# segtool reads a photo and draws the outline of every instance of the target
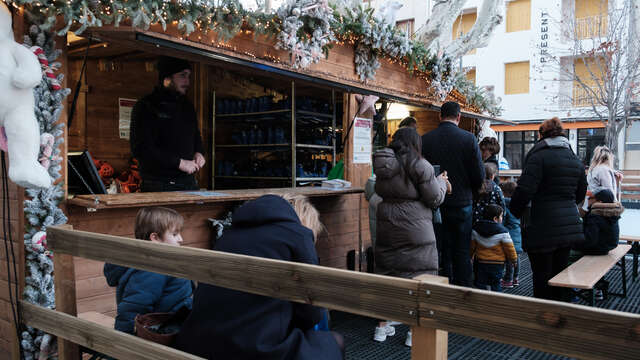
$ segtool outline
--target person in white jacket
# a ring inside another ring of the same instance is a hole
[[[588,191],[583,208],[586,212],[587,208],[589,193],[594,194],[605,189],[611,191],[614,195],[616,201],[620,201],[619,194],[619,182],[621,182],[623,177],[622,173],[614,169],[614,156],[612,152],[608,147],[603,145],[595,148],[591,161],[587,176],[588,187]]]

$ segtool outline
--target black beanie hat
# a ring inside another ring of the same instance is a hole
[[[594,195],[596,199],[597,200],[603,203],[613,203],[615,199],[614,195],[611,191],[607,189],[604,189],[599,191]]]
[[[182,71],[186,69],[191,70],[191,66],[189,62],[185,60],[176,58],[163,56],[158,61],[157,65],[159,80],[161,84],[165,78]]]

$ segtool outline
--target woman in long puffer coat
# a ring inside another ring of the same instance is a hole
[[[438,266],[438,259],[435,234],[432,222],[433,209],[438,207],[444,200],[448,185],[448,181],[445,172],[436,178],[433,166],[421,156],[421,139],[415,129],[407,127],[397,130],[389,147],[376,152],[373,157],[373,164],[376,180],[375,192],[383,199],[377,210],[376,241],[375,251],[376,273],[406,278],[410,278],[423,274],[437,274]],[[388,335],[395,334],[395,329],[385,322],[380,322],[373,340],[384,341]],[[410,333],[406,345],[410,344]]]
[[[531,219],[525,230],[526,236],[523,236],[523,247],[528,253],[532,271],[534,297],[555,300],[563,300],[566,296],[564,288],[548,286],[548,280],[566,268],[568,264],[571,245],[584,242],[583,226],[579,216],[577,204],[585,198],[587,183],[584,167],[571,148],[561,122],[557,117],[543,122],[539,131],[541,140],[529,151],[525,158],[524,168],[509,206],[510,210],[515,217],[520,218],[525,210],[529,202],[531,202]]]

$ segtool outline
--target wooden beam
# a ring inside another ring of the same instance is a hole
[[[275,260],[187,247],[178,247],[121,237],[49,227],[47,231],[48,246],[56,252],[87,258],[198,281],[231,289],[292,301],[316,305],[367,316],[399,321],[411,325],[417,325],[417,297],[418,281],[394,278],[371,274],[366,274],[312,265]]]
[[[183,359],[198,360],[202,358],[162,345],[88,321],[76,317],[21,301],[23,312],[23,317],[26,324],[33,327],[66,339],[75,343],[119,359],[147,359],[151,360],[162,359]]]
[[[76,289],[74,260],[73,256],[56,252],[53,256],[54,268],[54,278],[56,310],[73,316],[77,316],[76,299]],[[59,360],[65,360],[80,359],[79,346],[67,340],[61,339],[58,343],[58,352]],[[71,225],[61,225],[60,228],[71,230],[73,229]]]
[[[448,360],[448,332],[434,328],[430,328],[419,326],[412,326],[412,339],[411,360]],[[448,284],[448,279],[449,278],[431,275],[421,275],[413,279],[423,282],[434,282],[444,284]]]
[[[640,349],[640,315],[619,312],[442,284],[428,278],[417,280],[394,278],[309,265],[206,250],[172,246],[113,236],[49,227],[47,237],[50,247],[58,252],[200,281],[227,288],[293,301],[311,304],[376,318],[395,320],[414,326],[441,330],[583,359],[636,359]],[[428,333],[420,329],[417,334],[430,336],[437,348],[442,348],[442,336],[438,341],[438,333]],[[424,355],[441,358],[442,351]]]
[[[440,329],[456,333],[582,359],[637,359],[640,352],[640,315],[544,300],[423,281],[420,285],[420,326]]]

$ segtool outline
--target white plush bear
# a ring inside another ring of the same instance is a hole
[[[30,188],[47,188],[51,186],[51,178],[46,170],[38,161],[40,146],[40,135],[39,126],[35,117],[33,88],[39,84],[42,78],[42,70],[37,58],[33,53],[23,46],[15,42],[12,29],[12,20],[10,12],[4,3],[0,1],[0,125],[4,127],[6,133],[9,162],[9,178],[18,185]]]

